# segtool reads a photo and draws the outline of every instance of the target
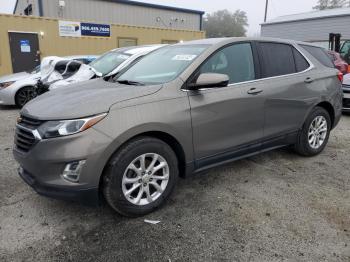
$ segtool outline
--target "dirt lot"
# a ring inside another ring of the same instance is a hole
[[[44,198],[38,195],[17,176],[17,166],[12,156],[12,149],[14,126],[18,110],[10,107],[0,107],[0,261],[287,261],[350,261],[350,116],[344,116],[336,130],[332,133],[329,145],[323,154],[314,158],[303,158],[286,149],[278,150],[233,163],[181,181],[169,202],[160,210],[144,218],[130,219],[121,217],[106,206],[96,208]],[[145,218],[162,221],[158,225],[145,224]]]

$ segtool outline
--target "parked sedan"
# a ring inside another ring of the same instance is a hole
[[[148,45],[146,46],[140,46],[120,48],[111,51],[106,53],[88,65],[84,65],[74,74],[70,77],[59,81],[47,81],[46,85],[51,90],[67,85],[80,82],[89,80],[93,78],[100,77],[105,77],[114,76],[124,68],[137,61],[149,53],[160,48],[166,45]]]
[[[119,213],[130,216],[144,215],[158,208],[171,194],[179,176],[185,176],[245,157],[286,146],[293,146],[298,154],[309,157],[320,154],[326,146],[332,129],[336,127],[341,117],[342,99],[341,76],[324,49],[307,43],[262,38],[226,38],[200,40],[164,47],[151,53],[113,79],[96,79],[46,93],[26,105],[21,111],[17,126],[14,151],[15,158],[20,164],[19,175],[41,195],[90,203],[98,203],[99,196],[103,195],[109,205]]]
[[[24,72],[5,76],[0,78],[0,105],[15,105],[21,108],[29,101],[36,96],[36,91],[35,87],[41,77],[40,65],[31,72],[29,73]],[[69,61],[75,60],[81,63],[89,63],[94,60],[97,56],[71,56],[63,58]]]
[[[36,84],[40,77],[40,66],[38,66],[30,72],[23,72],[5,76],[0,78],[0,105],[16,105],[19,107],[21,107],[34,97],[35,97],[34,89],[33,88]]]
[[[345,74],[349,73],[349,67],[348,63],[344,61],[340,54],[334,51],[328,51],[328,53],[330,56],[336,68],[345,75]]]
[[[350,74],[348,74],[344,76],[343,83],[343,112],[348,113],[350,113]]]

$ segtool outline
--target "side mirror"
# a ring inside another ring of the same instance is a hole
[[[210,73],[204,73],[200,75],[195,83],[189,84],[189,86],[188,86],[190,90],[196,90],[206,88],[216,88],[227,87],[229,83],[229,76],[224,74]]]

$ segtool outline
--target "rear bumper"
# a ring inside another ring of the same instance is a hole
[[[350,85],[343,84],[343,102],[342,100],[343,106],[342,111],[348,113],[350,112]]]
[[[343,100],[343,107],[342,111],[348,113],[350,112],[350,93],[344,93]]]
[[[99,204],[99,192],[98,188],[82,189],[74,189],[67,187],[57,187],[40,182],[32,175],[26,171],[24,169],[20,168],[18,173],[21,178],[39,194],[48,197],[56,199],[77,202],[87,205],[95,206]]]

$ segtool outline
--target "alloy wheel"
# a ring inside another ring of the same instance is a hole
[[[326,118],[323,116],[317,116],[312,122],[309,128],[308,136],[308,140],[310,147],[316,150],[320,148],[324,143],[326,139],[328,131],[328,127]]]
[[[127,200],[133,204],[141,206],[147,205],[154,202],[162,195],[166,188],[168,184],[169,180],[169,166],[167,162],[161,155],[154,153],[147,153],[138,157],[132,161],[126,169],[123,176],[122,183],[122,189],[124,196]]]
[[[17,100],[18,106],[22,107],[31,100],[35,98],[36,96],[35,90],[32,88],[24,88],[18,92],[17,96]]]

